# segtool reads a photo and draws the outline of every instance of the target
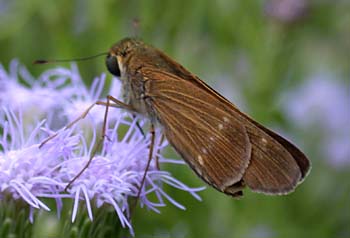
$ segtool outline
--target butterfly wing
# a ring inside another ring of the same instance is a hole
[[[234,195],[246,185],[254,191],[270,194],[284,194],[292,191],[305,175],[309,169],[309,163],[304,154],[288,141],[251,119],[240,111],[231,103],[195,76],[191,77],[190,72],[186,77],[182,77],[152,68],[153,69],[144,69],[143,74],[153,80],[147,80],[145,84],[145,90],[150,106],[163,127],[167,138],[176,150],[194,170],[200,177],[213,186],[223,192]]]
[[[232,114],[229,107],[225,107],[215,95],[209,94],[205,91],[197,88],[192,84],[172,74],[153,70],[142,73],[153,80],[146,81],[145,87],[145,94],[158,120],[164,128],[164,133],[169,141],[175,149],[198,175],[208,183],[223,192],[230,193],[230,191],[226,189],[241,180],[248,165],[250,158],[251,146],[248,135],[246,130]],[[232,194],[237,193],[236,189]]]

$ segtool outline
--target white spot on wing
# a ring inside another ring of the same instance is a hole
[[[212,136],[209,137],[209,138],[211,141],[215,141],[215,138]]]
[[[218,124],[219,131],[220,129],[221,131],[224,127],[223,124],[219,123],[221,124]]]
[[[264,138],[261,139],[262,143],[267,144],[267,140]]]
[[[229,118],[228,118],[224,116],[223,119],[225,123],[226,121],[226,123],[230,121]]]
[[[197,158],[200,165],[203,165],[204,163],[204,161],[201,155],[198,155]]]
[[[208,152],[206,148],[202,147],[201,149],[204,154],[208,154]]]

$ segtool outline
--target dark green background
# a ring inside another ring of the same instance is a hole
[[[199,202],[183,192],[164,188],[188,209],[184,212],[170,205],[161,209],[162,213],[156,214],[138,207],[134,222],[137,237],[304,237],[350,237],[350,185],[349,165],[338,168],[330,166],[325,157],[320,151],[322,136],[328,136],[317,133],[317,128],[301,129],[283,113],[281,101],[286,91],[304,83],[315,72],[320,70],[334,74],[348,85],[349,75],[350,34],[350,4],[346,1],[310,1],[305,16],[296,18],[294,22],[285,22],[268,15],[264,10],[268,1],[240,1],[226,0],[214,1],[192,0],[153,1],[71,0],[56,1],[38,0],[25,1],[16,0],[8,1],[0,0],[0,61],[6,68],[12,58],[18,58],[36,76],[51,66],[34,66],[30,63],[37,58],[71,58],[91,55],[108,50],[111,45],[123,37],[137,35],[149,43],[163,50],[191,71],[235,102],[246,112],[265,125],[280,128],[302,148],[312,161],[313,168],[308,178],[295,192],[287,196],[265,196],[247,191],[243,200],[236,201],[210,188],[200,193],[204,201]],[[93,77],[106,71],[103,57],[79,63],[80,72],[89,84]],[[187,167],[169,166],[175,175],[191,186],[203,186],[202,182]],[[42,220],[38,219],[36,237],[46,237],[39,232]],[[135,28],[132,23],[137,18],[140,25]]]

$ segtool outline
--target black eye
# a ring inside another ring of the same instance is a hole
[[[114,75],[118,77],[122,76],[121,75],[119,67],[117,60],[117,58],[115,56],[107,55],[106,60],[106,65],[109,72]]]

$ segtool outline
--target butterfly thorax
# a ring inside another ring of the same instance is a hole
[[[166,56],[158,50],[145,44],[138,44],[135,48],[133,41],[128,41],[123,44],[128,44],[124,48],[127,53],[123,57],[119,57],[119,65],[123,89],[123,99],[125,103],[133,107],[135,112],[142,114],[151,119],[153,123],[157,122],[157,116],[153,108],[152,101],[152,97],[148,94],[150,94],[148,85],[152,84],[151,80],[157,80],[157,77],[148,77],[148,72],[155,72],[161,69],[166,72],[170,72],[172,68],[168,61],[164,57]]]
[[[142,47],[141,49],[133,49],[136,51],[131,51],[124,59],[124,63],[120,66],[121,76],[123,91],[123,98],[124,102],[132,107],[134,111],[147,117],[154,123],[158,124],[157,116],[153,108],[152,99],[150,95],[146,85],[150,85],[153,78],[147,77],[147,73],[146,75],[145,72],[155,68],[160,63],[152,61],[152,56],[148,54],[151,51],[142,51]]]

